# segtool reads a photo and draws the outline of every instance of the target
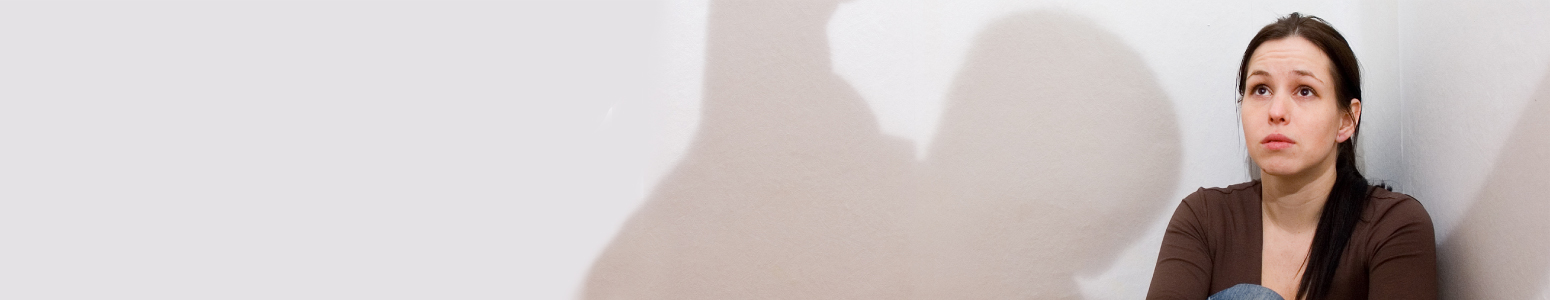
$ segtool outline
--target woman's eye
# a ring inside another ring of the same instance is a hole
[[[1301,88],[1303,89],[1299,89],[1298,94],[1300,96],[1308,97],[1313,95],[1313,91],[1311,89],[1307,88]]]
[[[1269,94],[1269,90],[1267,87],[1263,86],[1258,86],[1254,88],[1253,93],[1255,95],[1267,95]]]

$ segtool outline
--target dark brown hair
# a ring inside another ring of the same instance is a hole
[[[1355,159],[1355,145],[1360,127],[1358,122],[1351,137],[1338,145],[1338,154],[1336,162],[1336,180],[1322,211],[1309,252],[1307,269],[1301,278],[1296,299],[1323,299],[1328,295],[1333,284],[1335,273],[1351,235],[1373,190],[1366,178],[1358,170]],[[1293,37],[1304,38],[1322,50],[1332,63],[1330,73],[1333,77],[1336,102],[1341,109],[1350,114],[1351,110],[1350,100],[1362,98],[1359,64],[1346,39],[1323,19],[1294,12],[1262,28],[1250,42],[1244,54],[1237,76],[1238,101],[1242,102],[1247,69],[1251,56],[1263,42]]]

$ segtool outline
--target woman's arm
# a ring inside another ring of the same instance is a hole
[[[1185,199],[1175,211],[1167,228],[1146,299],[1184,299],[1195,300],[1207,298],[1211,279],[1212,261],[1206,233],[1201,223],[1204,216],[1196,205],[1201,205],[1200,192],[1198,191]]]
[[[1435,236],[1431,219],[1419,202],[1413,199],[1406,199],[1390,208],[1380,221],[1373,237],[1380,237],[1369,265],[1369,299],[1407,299],[1432,300],[1438,297],[1438,286]]]

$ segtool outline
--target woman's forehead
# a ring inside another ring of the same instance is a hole
[[[1324,82],[1329,78],[1329,71],[1332,63],[1322,50],[1304,38],[1298,37],[1291,37],[1263,42],[1250,58],[1248,66],[1249,77],[1260,76],[1278,77],[1287,76],[1309,76]]]

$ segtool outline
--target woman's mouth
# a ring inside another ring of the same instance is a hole
[[[1270,150],[1279,150],[1291,147],[1291,146],[1297,142],[1283,135],[1273,133],[1261,140],[1260,143]]]

